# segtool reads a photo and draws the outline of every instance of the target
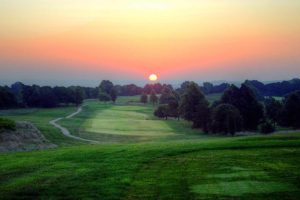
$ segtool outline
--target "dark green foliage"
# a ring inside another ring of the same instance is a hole
[[[84,92],[82,88],[80,87],[75,87],[74,92],[75,96],[74,94],[74,102],[77,107],[79,105],[82,104],[84,97]]]
[[[16,125],[15,121],[9,119],[1,118],[0,119],[0,131],[3,129],[11,130],[15,130],[16,129]]]
[[[256,100],[260,101],[264,101],[264,97],[260,91],[253,85],[251,81],[246,80],[244,83],[245,85],[249,87],[252,91],[256,99]]]
[[[244,84],[243,83],[240,89],[233,85],[228,89],[225,91],[221,99],[221,103],[224,103],[233,105],[239,110],[244,122],[244,129],[247,130],[257,130],[258,125],[264,116],[263,107],[257,100],[253,92],[249,87]]]
[[[282,102],[278,101],[271,97],[272,98],[267,98],[265,101],[265,103],[266,117],[272,121],[274,123],[272,124],[279,123],[280,123],[281,115],[283,107],[283,106]]]
[[[233,135],[237,132],[242,130],[242,122],[243,120],[238,109],[234,106],[229,104],[220,104],[213,110],[212,123],[212,132],[217,133],[229,134]]]
[[[14,95],[10,92],[8,88],[4,87],[0,87],[0,109],[7,108],[12,108],[17,106],[17,102]]]
[[[156,117],[163,118],[167,119],[168,117],[168,106],[166,105],[160,105],[154,112],[154,114]]]
[[[143,90],[142,88],[137,86],[134,84],[130,84],[128,85],[124,85],[120,87],[119,95],[124,96],[130,96],[139,95],[141,94]]]
[[[267,134],[271,133],[275,131],[275,127],[271,121],[268,120],[259,125],[259,131],[262,133]]]
[[[108,101],[113,101],[115,103],[118,94],[118,90],[122,90],[121,89],[120,87],[115,87],[111,81],[107,80],[103,80],[100,84],[99,86],[99,90],[98,99],[101,101],[107,102]]]
[[[112,102],[113,100],[114,104],[117,98],[117,91],[115,87],[113,87],[110,91],[110,95]]]
[[[152,90],[150,94],[150,99],[149,100],[151,104],[152,102],[153,106],[158,103],[158,98],[154,90]]]
[[[104,92],[108,94],[110,94],[111,89],[114,87],[112,82],[108,80],[104,80],[100,83],[99,88],[100,92]]]
[[[98,99],[99,97],[99,101],[107,102],[112,100],[111,99],[110,95],[104,92],[100,92],[99,95]]]
[[[161,95],[159,99],[159,103],[162,104],[167,104],[172,101],[177,101],[177,97],[175,91],[173,92],[171,88],[169,87],[164,87],[164,89],[162,91]]]
[[[281,125],[285,126],[289,126],[295,128],[300,128],[300,92],[293,92],[286,97],[284,101],[283,110],[281,114]]]
[[[143,92],[140,98],[140,102],[145,104],[148,103],[148,95],[144,93]]]
[[[187,120],[193,122],[193,127],[196,128],[201,128],[205,129],[208,127],[208,123],[210,118],[209,104],[205,97],[200,90],[198,85],[196,83],[192,82],[186,87],[184,94],[182,95],[179,107],[179,112],[182,117]]]

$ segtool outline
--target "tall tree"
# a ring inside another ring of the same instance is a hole
[[[148,95],[146,93],[142,93],[142,94],[140,98],[140,102],[144,103],[145,105],[148,101]]]
[[[104,92],[108,94],[110,94],[111,89],[114,87],[112,82],[108,80],[104,80],[100,83],[99,88],[100,92]]]
[[[117,98],[117,91],[115,87],[113,87],[110,91],[110,97],[113,102],[114,104]]]
[[[153,107],[156,103],[157,105],[158,99],[158,98],[154,90],[152,90],[150,94],[150,100],[149,98],[150,102],[151,103],[153,104]]]
[[[193,127],[196,128],[206,128],[207,124],[207,117],[209,108],[209,104],[205,97],[200,90],[198,85],[196,83],[192,82],[186,87],[186,88],[183,95],[182,95],[179,107],[179,111],[181,116],[185,119],[189,121],[193,122]]]
[[[78,86],[79,87],[75,87],[75,89],[74,94],[75,94],[74,98],[76,106],[80,106],[78,105],[82,104],[84,97],[84,92],[82,88]]]
[[[281,102],[274,99],[275,98],[270,97],[265,100],[265,103],[266,117],[270,119],[274,126],[276,123],[280,123],[280,118],[283,107],[282,103]]]
[[[244,129],[247,130],[257,130],[258,125],[263,118],[264,116],[263,107],[257,100],[253,92],[249,87],[244,84],[243,83],[240,89],[233,85],[225,91],[221,99],[221,103],[224,103],[234,105],[240,112],[244,121]]]
[[[282,125],[287,126],[289,126],[295,128],[300,128],[300,92],[293,92],[286,97],[284,101],[282,116]]]
[[[242,129],[242,117],[240,114],[239,110],[234,106],[230,104],[220,104],[213,110],[212,121],[212,130],[214,133],[218,133],[229,134],[234,135],[237,131],[241,131]]]

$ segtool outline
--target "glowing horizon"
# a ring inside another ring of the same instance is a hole
[[[134,80],[141,79],[147,80],[150,73],[155,73],[163,80],[177,79],[181,80],[192,79],[213,80],[228,79],[232,80],[253,79],[263,79],[267,80],[300,77],[300,1],[292,0],[247,0],[243,1],[233,0],[192,0],[188,1],[180,0],[154,0],[150,1],[126,0],[107,1],[87,0],[62,0],[58,1],[48,0],[29,0],[25,1],[9,0],[0,0],[1,4],[0,11],[0,25],[0,66],[1,72],[0,79],[8,78],[18,80],[38,77],[64,77],[68,74],[70,81],[84,77],[119,79],[118,75],[122,74],[121,78]]]

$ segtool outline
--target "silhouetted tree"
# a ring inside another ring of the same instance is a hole
[[[280,123],[281,111],[282,113],[283,106],[281,102],[274,99],[275,98],[270,97],[265,100],[265,103],[266,117],[270,119],[273,123],[274,126],[276,123]]]
[[[209,118],[209,111],[208,113],[209,108],[208,106],[209,104],[205,97],[200,90],[198,85],[196,83],[192,82],[186,87],[184,94],[182,95],[179,107],[179,111],[181,116],[185,119],[189,121],[193,122],[193,127],[196,128],[206,128],[207,126],[207,118]]]
[[[117,92],[116,88],[113,87],[110,91],[110,97],[113,102],[114,104],[117,98]]]
[[[263,106],[258,102],[253,92],[249,87],[244,84],[243,83],[240,89],[233,85],[230,88],[225,91],[221,99],[221,103],[224,103],[234,105],[240,112],[244,121],[244,129],[247,130],[257,130],[258,125],[263,118],[264,114],[263,110]]]
[[[110,94],[111,89],[114,87],[112,82],[108,80],[104,80],[100,83],[99,88],[100,92],[105,92],[106,94]]]
[[[103,102],[107,102],[112,100],[111,99],[110,95],[104,92],[100,92],[98,97],[99,99],[99,101]]]
[[[217,133],[229,134],[233,135],[237,132],[242,130],[242,117],[240,114],[239,110],[234,106],[230,104],[220,104],[213,110],[212,121],[212,132]]]
[[[82,88],[78,86],[79,87],[75,87],[74,92],[75,96],[74,97],[74,102],[76,106],[80,106],[78,105],[82,104],[84,97],[84,92]]]
[[[3,87],[0,86],[0,109],[7,108],[12,108],[17,106],[17,102],[14,95],[9,90],[9,88]]]
[[[158,103],[158,98],[154,90],[152,90],[150,96],[150,100],[149,98],[150,102],[151,104],[152,102],[153,106]]]
[[[155,110],[154,114],[155,116],[161,118],[165,118],[167,121],[168,117],[168,110],[167,105],[161,105]]]
[[[281,114],[282,115],[281,124],[284,126],[289,126],[295,128],[300,128],[300,92],[293,92],[286,97],[284,101],[283,110]]]
[[[147,94],[143,93],[140,98],[140,102],[141,102],[145,104],[148,102],[148,98]]]

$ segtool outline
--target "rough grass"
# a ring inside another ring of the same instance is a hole
[[[79,143],[78,141],[68,138],[62,135],[59,130],[55,128],[51,125],[50,126],[49,121],[59,117],[63,117],[66,116],[71,113],[76,111],[76,107],[60,107],[62,108],[46,109],[24,109],[8,110],[4,110],[0,111],[0,117],[3,117],[17,121],[27,121],[33,123],[44,135],[48,140],[55,144],[63,146],[64,145],[76,144]]]
[[[211,139],[192,141],[161,142],[144,144],[118,145],[87,145],[36,152],[8,154],[0,154],[0,193],[1,199],[23,198],[28,199],[36,198],[47,199],[86,199],[90,198],[99,199],[227,199],[300,199],[300,173],[299,169],[300,143],[300,134],[290,134],[287,138],[283,135],[276,136]]]

